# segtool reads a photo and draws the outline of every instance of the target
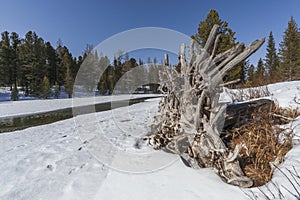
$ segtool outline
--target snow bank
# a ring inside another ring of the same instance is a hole
[[[101,96],[86,98],[63,99],[36,100],[18,101],[10,101],[0,102],[0,117],[18,116],[21,115],[37,113],[50,111],[67,108],[70,108],[74,106],[92,105],[95,104],[122,100],[139,98],[146,97],[153,97],[158,95],[150,94],[140,94],[136,95],[121,95],[105,96]]]
[[[251,195],[251,191],[261,199],[265,198],[257,188],[249,189],[241,189],[223,182],[212,169],[204,169],[196,170],[186,167],[177,156],[154,150],[144,145],[136,149],[136,139],[145,135],[149,130],[148,126],[152,123],[153,117],[157,113],[158,99],[152,99],[145,102],[104,112],[88,114],[51,124],[30,128],[16,132],[0,134],[0,199],[10,200],[21,199],[28,200],[47,199],[74,200],[86,199],[135,200],[145,199],[149,200],[163,199],[177,200],[186,199],[190,200],[207,199],[248,199],[247,194]],[[297,82],[290,82],[279,84],[274,84],[269,87],[273,95],[282,106],[287,106],[296,93]],[[287,154],[286,161],[278,167],[283,170],[294,168],[300,173],[300,148],[299,141],[295,139],[295,147]],[[291,183],[276,169],[272,181],[280,187],[286,199],[293,199],[292,195],[285,191],[282,186],[288,187],[292,191]],[[21,106],[22,102],[16,102],[13,112],[8,109],[3,113],[12,114],[33,112],[24,108],[38,105],[38,101],[31,101]],[[62,101],[41,102],[40,109],[52,109],[57,106],[62,106]],[[292,125],[300,137],[300,117]],[[271,195],[266,187],[259,188],[266,193]],[[269,188],[276,194],[276,189],[269,184]],[[9,104],[5,103],[6,106],[1,105],[1,113]],[[65,106],[71,106],[69,101]],[[100,102],[105,100],[99,98]]]
[[[295,103],[294,99],[295,97],[299,99],[300,97],[300,81],[293,81],[289,82],[283,82],[266,85],[268,89],[271,94],[269,97],[261,97],[263,98],[267,98],[273,100],[277,103],[282,107],[287,108],[291,107],[295,108],[300,107],[299,104]],[[220,96],[220,101],[223,102],[231,103],[235,100],[231,98],[230,92],[236,93],[237,91],[236,89],[232,89],[224,88],[223,94],[222,92]],[[245,92],[247,95],[247,88]]]
[[[294,98],[300,98],[300,81],[292,81],[290,82],[284,82],[272,84],[268,85],[269,90],[272,94],[273,97],[278,103],[281,107],[295,107],[293,108],[299,107],[299,105],[295,103]]]
[[[239,188],[226,184],[210,169],[196,170],[186,167],[177,156],[154,150],[146,146],[141,149],[136,149],[134,144],[137,138],[146,134],[149,130],[148,125],[152,123],[153,116],[157,111],[158,100],[152,100],[146,102],[110,111],[85,115],[51,124],[0,135],[0,199],[12,200],[17,199],[50,199],[104,199],[129,200],[147,199],[151,200],[162,199],[219,199],[221,194],[223,199],[243,199],[245,196]],[[128,171],[130,165],[140,173],[134,173],[135,171]],[[149,159],[154,165],[145,166]],[[130,156],[122,157],[127,151]]]

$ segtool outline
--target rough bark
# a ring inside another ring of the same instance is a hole
[[[180,59],[179,67],[173,69],[167,67],[160,72],[161,88],[167,88],[166,96],[163,97],[159,105],[160,115],[156,117],[156,123],[152,126],[152,130],[151,134],[148,138],[148,142],[156,149],[162,149],[168,152],[179,154],[184,163],[192,168],[212,167],[216,169],[219,175],[225,182],[242,187],[249,187],[253,185],[252,180],[245,176],[239,165],[238,157],[240,150],[245,146],[239,143],[234,150],[228,149],[220,136],[225,120],[226,105],[219,104],[219,98],[223,83],[222,82],[223,78],[228,71],[244,60],[257,50],[263,44],[264,39],[255,41],[247,47],[239,43],[224,53],[216,54],[219,37],[218,32],[219,28],[216,24],[211,32],[204,48],[200,48],[192,41],[189,48],[189,57],[188,62],[185,54],[186,50],[186,46],[182,44],[179,57]]]

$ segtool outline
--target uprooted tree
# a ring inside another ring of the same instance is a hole
[[[240,150],[245,147],[242,143],[238,145],[232,150],[227,147],[220,137],[220,133],[224,124],[226,105],[219,104],[219,100],[220,94],[224,85],[221,81],[228,71],[243,61],[253,53],[264,43],[264,39],[255,41],[247,47],[239,43],[232,48],[223,53],[217,54],[217,47],[220,36],[218,32],[219,27],[215,24],[203,49],[201,48],[192,40],[189,49],[189,57],[187,62],[185,53],[187,48],[183,43],[179,57],[180,61],[179,66],[175,68],[166,67],[160,73],[160,83],[166,94],[162,99],[159,105],[160,116],[156,116],[156,122],[152,127],[148,142],[156,149],[161,149],[171,153],[179,154],[184,163],[193,168],[212,167],[216,169],[219,175],[225,182],[242,187],[252,187],[253,181],[245,175],[240,166],[238,159]]]

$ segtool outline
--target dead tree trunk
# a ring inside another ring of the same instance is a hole
[[[219,37],[218,32],[219,27],[215,25],[211,32],[204,48],[199,48],[192,40],[189,50],[189,58],[187,62],[185,54],[186,48],[184,44],[181,47],[179,68],[172,69],[167,67],[160,73],[161,87],[167,88],[166,96],[162,100],[159,105],[160,109],[160,115],[156,117],[156,124],[152,126],[152,132],[148,139],[150,145],[157,149],[162,149],[169,152],[179,154],[186,165],[194,168],[211,167],[217,169],[219,175],[225,182],[242,187],[249,187],[253,184],[252,180],[245,176],[239,165],[238,156],[243,144],[237,145],[233,151],[228,149],[220,137],[220,133],[224,125],[226,106],[219,104],[219,98],[222,87],[222,80],[226,73],[257,50],[263,44],[264,39],[257,41],[246,47],[242,44],[237,44],[229,50],[220,54],[216,54]]]
[[[164,64],[165,66],[169,66],[169,58],[168,54],[164,54]]]

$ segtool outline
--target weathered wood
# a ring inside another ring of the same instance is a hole
[[[216,55],[219,37],[218,32],[219,28],[216,24],[211,32],[203,50],[192,41],[189,48],[189,60],[187,61],[185,56],[186,46],[182,43],[179,58],[180,62],[177,68],[173,69],[167,67],[160,72],[161,88],[167,88],[166,96],[162,100],[159,105],[160,115],[156,117],[156,123],[152,127],[152,135],[148,138],[149,144],[155,148],[178,154],[186,164],[194,168],[205,167],[213,167],[217,169],[219,175],[225,182],[243,187],[250,187],[253,183],[251,179],[245,176],[239,165],[238,158],[239,151],[243,148],[243,144],[237,145],[234,150],[230,150],[221,139],[220,135],[222,131],[225,118],[226,106],[219,103],[222,81],[227,72],[257,50],[263,44],[264,39],[257,41],[246,47],[242,44],[237,44],[232,48],[221,54]]]
[[[165,66],[169,66],[169,58],[168,54],[164,54],[164,64]]]
[[[227,130],[239,127],[250,121],[251,119],[252,114],[259,112],[266,112],[268,113],[275,105],[273,101],[266,99],[259,99],[261,100],[257,100],[244,103],[235,104],[231,104],[227,106],[226,111],[226,116],[224,125],[223,130]]]

